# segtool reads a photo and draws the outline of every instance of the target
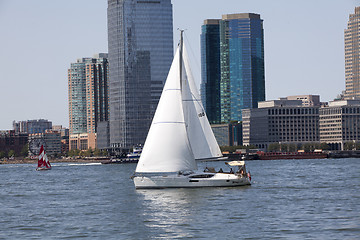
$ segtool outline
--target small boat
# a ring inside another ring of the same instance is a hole
[[[180,43],[177,50],[172,64],[156,111],[150,128],[133,178],[136,189],[147,188],[172,188],[195,187],[221,187],[250,185],[250,176],[247,174],[244,161],[228,162],[229,166],[239,167],[238,171],[234,172],[231,170],[227,172],[206,169],[200,172],[197,168],[196,160],[201,160],[218,159],[223,157],[213,133],[201,102],[190,68],[187,54],[183,41],[183,31],[181,31]]]
[[[129,160],[138,160],[140,158],[142,151],[142,147],[143,146],[139,145],[134,147],[132,152],[127,154],[126,158]]]
[[[38,167],[35,169],[38,171],[45,170],[49,170],[51,169],[51,165],[45,152],[43,145],[41,145],[40,151],[38,159]]]
[[[101,162],[103,164],[115,164],[132,163],[138,163],[138,161],[141,155],[142,150],[142,146],[141,145],[137,145],[139,146],[134,147],[132,152],[127,154],[126,157],[122,158],[116,158]]]

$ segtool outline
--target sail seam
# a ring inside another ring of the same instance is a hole
[[[152,123],[154,124],[167,123],[176,123],[185,124],[185,122],[154,122],[156,123]]]
[[[165,89],[164,91],[174,90],[179,91],[182,89]]]

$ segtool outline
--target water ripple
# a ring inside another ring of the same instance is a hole
[[[30,164],[16,165],[0,165],[0,239],[116,239],[357,239],[360,234],[360,179],[358,159],[340,159],[336,161],[329,159],[316,160],[247,161],[247,168],[251,171],[253,178],[252,186],[235,188],[172,189],[154,190],[135,190],[133,183],[129,178],[135,168],[135,164],[117,165],[92,165],[60,163],[55,165],[52,170],[42,173],[34,171],[35,166]],[[214,164],[216,168],[223,167],[222,162],[200,164]]]

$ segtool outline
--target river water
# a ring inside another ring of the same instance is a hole
[[[0,239],[360,239],[360,159],[315,159],[313,160],[294,160],[248,161],[247,167],[252,173],[252,185],[247,187],[182,189],[136,190],[130,177],[136,168],[136,164],[110,165],[54,163],[51,171],[35,171],[36,166],[30,164],[0,165]],[[212,166],[225,168],[223,162],[199,163],[199,167]]]

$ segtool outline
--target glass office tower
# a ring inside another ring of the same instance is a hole
[[[223,15],[220,27],[221,36],[220,40],[221,52],[220,60],[222,73],[221,78],[221,122],[237,121],[242,120],[242,109],[252,108],[256,108],[259,101],[265,101],[265,85],[264,62],[264,48],[263,25],[263,21],[258,14],[248,13],[237,14]]]
[[[140,1],[132,0],[108,0],[108,39],[110,74],[109,96],[110,102],[110,143],[112,148],[126,149],[138,144],[143,144],[146,138],[149,127],[163,88],[173,57],[173,41],[172,8],[171,0],[159,0],[155,1],[145,0]]]
[[[204,21],[201,30],[201,69],[202,73],[201,92],[202,102],[204,107],[207,114],[208,119],[211,124],[220,124],[220,72],[220,42],[219,21],[221,20],[215,19],[209,19]]]
[[[216,35],[208,30],[211,27],[215,33],[214,27],[208,23],[203,25],[202,48],[202,63],[203,69],[207,69],[216,70],[215,66],[220,65],[220,77],[219,90],[214,91],[206,91],[212,85],[218,86],[217,74],[210,74],[203,70],[202,73],[202,98],[207,111],[208,116],[214,114],[218,116],[214,119],[220,119],[220,123],[227,123],[231,121],[242,121],[242,109],[253,108],[257,108],[257,102],[265,100],[264,49],[263,21],[258,14],[248,13],[242,13],[236,14],[223,15],[222,19],[218,21],[218,32],[219,38],[215,38]],[[219,44],[219,57],[215,56],[214,52],[218,52],[216,48],[207,41],[214,41],[214,45]],[[216,111],[207,106],[210,104],[212,106],[219,106]],[[212,55],[206,55],[207,51],[212,51]],[[219,91],[220,97],[215,92]],[[215,105],[212,101],[216,101]]]
[[[360,99],[360,56],[359,58],[360,52],[360,27],[359,29],[360,21],[360,7],[356,7],[354,14],[349,15],[348,27],[344,30],[345,42],[345,82],[346,86],[345,97],[347,99]]]

